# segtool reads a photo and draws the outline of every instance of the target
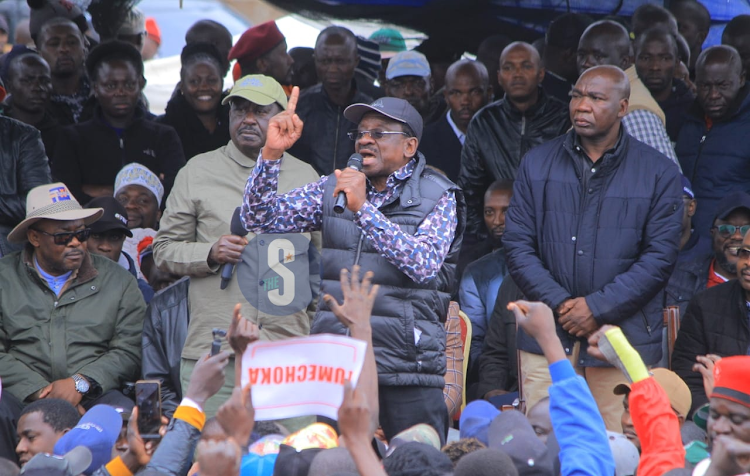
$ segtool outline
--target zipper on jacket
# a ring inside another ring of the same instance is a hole
[[[336,164],[338,144],[340,124],[340,122],[343,112],[342,114],[341,108],[337,105],[337,120],[334,139],[333,165],[331,173],[336,169]]]
[[[124,141],[122,137],[119,137],[119,139],[120,149],[124,149]]]
[[[526,118],[525,115],[522,115],[521,130],[521,135],[522,137],[525,133],[526,122]]]
[[[693,183],[696,177],[697,172],[703,146],[705,141],[707,137],[710,132],[709,128],[703,135],[700,140],[693,171],[689,182]]]
[[[354,265],[358,265],[359,263],[360,258],[364,239],[364,234],[362,231],[360,234],[360,238],[358,242],[355,258]]]
[[[638,312],[640,312],[647,330],[648,335],[651,336],[652,332],[650,324],[649,324],[645,314],[642,310]]]

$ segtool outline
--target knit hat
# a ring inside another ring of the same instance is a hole
[[[145,24],[147,36],[154,41],[157,45],[161,45],[161,31],[157,23],[155,18],[151,17],[147,17],[145,20]]]
[[[26,200],[26,218],[9,233],[7,238],[10,243],[23,243],[27,240],[26,232],[30,226],[39,221],[45,219],[64,221],[75,220],[83,220],[85,225],[89,225],[99,219],[103,213],[102,208],[83,209],[64,184],[60,182],[38,186],[29,191]]]
[[[145,16],[142,11],[137,8],[133,8],[128,11],[124,20],[117,31],[117,35],[124,35],[128,36],[133,35],[140,35],[146,33],[146,21]]]
[[[380,47],[376,42],[357,36],[357,47],[360,60],[355,70],[357,72],[362,74],[372,81],[376,80],[378,77],[378,72],[382,69]]]
[[[158,177],[149,169],[143,165],[133,162],[123,167],[118,173],[115,180],[114,191],[115,198],[122,189],[130,185],[139,185],[151,191],[160,206],[164,195],[164,187]]]
[[[721,398],[735,402],[745,406],[750,407],[750,356],[733,356],[723,358],[716,363],[714,369],[714,388],[710,398]]]

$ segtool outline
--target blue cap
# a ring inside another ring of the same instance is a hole
[[[273,476],[274,467],[278,454],[269,454],[261,456],[253,453],[249,453],[243,457],[241,463],[240,476]]]
[[[484,444],[488,446],[488,432],[490,425],[493,420],[500,412],[494,405],[484,400],[477,400],[468,404],[461,413],[459,425],[461,439],[468,438],[476,438]]]
[[[92,461],[87,470],[82,473],[89,476],[95,471],[106,464],[112,459],[112,450],[117,440],[123,425],[122,417],[113,407],[106,405],[96,405],[84,414],[77,425],[60,438],[54,447],[54,455],[64,455],[74,448],[80,446],[88,448],[92,456]]]
[[[682,175],[681,174],[681,178],[683,194],[691,199],[694,199],[695,197],[694,193],[692,189],[692,186],[689,180],[686,176]]]
[[[429,63],[426,57],[421,53],[412,50],[399,53],[392,57],[389,62],[386,71],[386,79],[389,80],[403,76],[417,76],[425,78],[431,75],[431,71]]]

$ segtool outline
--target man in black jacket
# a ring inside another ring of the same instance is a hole
[[[450,180],[455,182],[458,178],[461,161],[461,153],[469,124],[475,113],[487,104],[492,96],[492,89],[489,85],[488,73],[485,66],[481,62],[463,59],[454,63],[448,68],[445,78],[445,86],[443,93],[450,110],[441,116],[440,120],[426,126],[420,147],[420,151],[426,156],[428,164],[436,167],[445,173]]]
[[[674,348],[672,360],[672,369],[689,385],[693,398],[692,411],[709,401],[705,392],[702,377],[697,368],[701,364],[695,359],[712,354],[722,357],[750,354],[750,304],[750,233],[746,233],[738,252],[737,271],[737,280],[732,280],[709,289],[695,296],[688,306]]]
[[[349,157],[354,151],[354,144],[346,135],[357,126],[343,116],[343,112],[346,107],[354,103],[368,103],[372,101],[370,97],[357,90],[354,78],[355,71],[360,59],[358,54],[356,36],[349,30],[343,27],[333,26],[322,30],[316,41],[314,57],[316,70],[320,83],[306,90],[300,95],[297,111],[305,126],[301,137],[290,150],[291,154],[309,163],[321,174],[331,174],[336,169],[344,169]]]
[[[469,125],[461,157],[461,168],[457,184],[464,190],[467,204],[467,233],[474,236],[483,233],[482,207],[484,192],[493,181],[501,179],[514,179],[522,158],[530,149],[562,134],[570,127],[569,115],[564,103],[547,95],[540,86],[545,74],[539,55],[535,48],[527,43],[516,42],[507,46],[501,54],[498,79],[505,92],[504,98],[487,106],[479,111]]]
[[[33,127],[13,119],[0,116],[0,257],[23,248],[20,245],[13,246],[7,240],[8,233],[25,218],[26,195],[32,188],[50,182],[50,170],[39,131]]]
[[[137,162],[147,167],[162,180],[167,196],[178,171],[185,163],[181,143],[174,129],[146,119],[146,112],[139,103],[145,82],[143,76],[144,66],[139,52],[130,44],[118,41],[111,41],[94,48],[87,60],[87,69],[92,82],[92,87],[99,104],[92,119],[63,129],[58,141],[52,172],[54,177],[67,185],[76,198],[82,202],[87,202],[96,196],[113,195],[113,187],[117,173],[128,163]]]
[[[618,325],[648,366],[657,363],[661,357],[662,293],[676,260],[683,209],[681,183],[677,166],[661,154],[630,136],[621,122],[628,110],[630,89],[627,75],[618,67],[598,66],[585,71],[573,89],[569,108],[574,130],[529,152],[522,162],[514,187],[503,240],[510,274],[527,299],[543,302],[555,310],[558,333],[567,353],[584,374],[608,428],[614,431],[620,429],[621,401],[611,390],[622,378],[621,372],[588,355],[586,338],[604,324]],[[550,381],[540,349],[535,341],[519,330],[517,343],[522,355],[520,364],[527,404],[530,408],[546,394]]]

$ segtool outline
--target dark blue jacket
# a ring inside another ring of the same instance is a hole
[[[661,357],[662,294],[677,257],[683,210],[681,183],[678,167],[662,154],[624,133],[616,146],[597,161],[587,185],[581,180],[585,158],[574,131],[531,150],[522,161],[506,220],[506,230],[503,241],[507,255],[509,272],[525,296],[533,301],[542,301],[555,310],[570,297],[584,297],[599,325],[612,324],[619,326],[647,364],[655,364]],[[581,366],[606,366],[586,353],[586,343],[582,339]],[[557,326],[565,348],[570,352],[576,339]],[[519,349],[533,352],[538,349],[531,348],[519,337]]]
[[[707,130],[704,112],[696,101],[690,111],[680,131],[675,150],[684,174],[690,181],[699,205],[693,218],[693,224],[697,232],[704,236],[709,236],[718,201],[730,193],[736,191],[750,192],[750,142],[746,139],[750,129],[750,88],[747,84],[740,90],[737,109],[726,120],[714,122],[711,129]]]

